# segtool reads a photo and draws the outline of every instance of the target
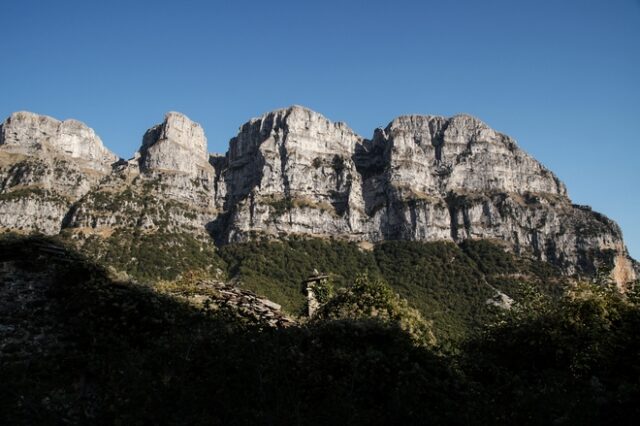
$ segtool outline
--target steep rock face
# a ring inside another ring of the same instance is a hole
[[[132,160],[118,164],[107,178],[103,179],[98,187],[74,205],[65,224],[67,229],[107,233],[116,228],[127,228],[147,231],[186,231],[206,235],[206,226],[216,214],[215,203],[215,170],[209,162],[206,137],[201,126],[182,114],[169,112],[162,123],[151,128],[145,133],[141,147]]]
[[[385,239],[407,239],[411,240],[450,239],[459,242],[468,238],[501,240],[519,254],[531,254],[540,259],[552,262],[568,272],[596,273],[600,264],[626,264],[622,259],[628,258],[619,227],[607,218],[584,207],[572,205],[564,185],[555,175],[519,148],[512,139],[491,129],[473,117],[463,115],[447,119],[441,117],[413,116],[398,117],[383,130],[378,131],[368,147],[369,158],[364,164],[381,164],[381,169],[364,180],[364,192],[368,213],[375,217],[380,214],[381,234]],[[618,266],[626,271],[628,267]]]
[[[21,191],[14,193],[4,194],[0,194],[0,229],[14,230],[20,232],[27,232],[34,231],[41,232],[45,234],[56,234],[60,231],[62,220],[69,208],[68,201],[54,193],[42,190],[34,190],[32,191]]]
[[[60,155],[78,161],[84,167],[103,173],[109,173],[111,164],[118,160],[117,156],[104,147],[100,139],[91,128],[76,120],[70,120],[60,121],[50,117],[27,112],[15,112],[2,125],[0,131],[0,146],[3,151],[34,156],[45,155],[49,156]]]
[[[184,173],[193,177],[198,177],[211,174],[211,167],[208,162],[207,141],[203,129],[199,124],[192,121],[186,116],[176,112],[170,112],[166,114],[164,122],[151,128],[145,133],[142,145],[139,151],[140,159],[140,168],[144,171],[164,171]]]
[[[402,116],[394,120],[377,136],[383,139],[376,143],[384,145],[384,161],[389,167],[389,179],[397,188],[408,188],[428,194],[442,194],[450,191],[479,192],[525,192],[544,193],[566,196],[566,188],[555,176],[534,159],[518,148],[512,139],[491,129],[485,124],[473,117],[464,114],[449,118],[425,116]]]
[[[342,123],[334,123],[317,113],[297,105],[265,114],[244,124],[224,155],[208,155],[203,128],[180,113],[168,113],[163,122],[146,131],[141,147],[132,160],[117,162],[91,129],[73,120],[62,121],[29,113],[15,113],[0,127],[0,228],[57,233],[61,228],[83,234],[109,235],[115,228],[147,232],[187,232],[205,237],[208,231],[221,243],[247,240],[256,235],[278,236],[297,235],[344,238],[358,241],[409,240],[419,241],[481,239],[498,240],[514,252],[550,262],[570,273],[612,277],[621,287],[637,278],[638,265],[628,256],[618,225],[587,207],[572,205],[564,185],[557,177],[516,145],[515,141],[467,114],[448,118],[433,116],[402,116],[376,131],[371,139],[363,139]]]
[[[111,169],[111,164],[117,160],[117,156],[106,149],[94,131],[82,123],[74,120],[61,121],[48,117],[26,112],[18,112],[11,115],[0,127],[0,227],[28,232],[34,230],[50,234],[59,232],[64,218],[72,203],[92,189]]]
[[[225,166],[218,180],[218,197],[222,198],[226,216],[221,217],[221,232],[226,234],[226,239],[230,241],[243,239],[247,233],[256,232],[277,234],[300,233],[319,235],[340,234],[344,235],[360,231],[360,222],[365,222],[361,189],[361,180],[352,157],[356,145],[362,139],[343,123],[332,123],[320,114],[299,106],[272,112],[243,124],[237,137],[231,140]]]
[[[555,175],[519,148],[513,139],[493,130],[477,119],[464,115],[449,118],[426,116],[403,116],[394,120],[384,129],[377,129],[371,141],[361,138],[341,123],[334,124],[322,116],[300,106],[270,113],[246,123],[231,142],[224,166],[219,166],[218,196],[225,213],[219,217],[216,230],[226,242],[246,240],[256,233],[272,235],[302,234],[332,236],[371,242],[393,239],[414,240],[451,240],[458,242],[468,238],[501,240],[511,250],[554,263],[567,272],[593,275],[607,271],[618,284],[636,279],[617,224],[599,214],[571,203],[564,185]]]
[[[228,213],[229,240],[242,239],[246,232],[338,234],[361,240],[408,239],[418,240],[490,237],[490,230],[473,230],[465,208],[477,199],[498,194],[539,194],[568,201],[564,185],[550,172],[516,146],[510,138],[494,131],[478,120],[469,116],[443,117],[405,116],[376,131],[372,140],[364,140],[341,123],[335,124],[318,114],[300,106],[270,113],[246,123],[230,144],[226,168],[220,175],[218,192]],[[478,218],[478,224],[496,222],[493,216]],[[480,207],[490,215],[493,202]]]
[[[102,181],[100,185],[74,204],[67,215],[64,226],[67,231],[76,231],[86,234],[109,234],[115,229],[127,229],[131,231],[154,232],[164,232],[185,231],[196,234],[207,235],[206,226],[217,213],[212,205],[211,193],[202,189],[186,188],[174,186],[176,176],[170,176],[164,181],[162,174],[150,178],[144,175],[129,172],[125,169],[117,172]],[[179,184],[185,183],[179,180]]]

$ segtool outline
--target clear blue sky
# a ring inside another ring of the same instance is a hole
[[[640,0],[506,1],[276,1],[44,1],[3,1],[0,10],[0,114],[3,118],[16,110],[28,110],[61,118],[77,118],[95,129],[108,147],[123,157],[130,157],[140,144],[142,134],[169,110],[182,111],[205,127],[211,151],[224,152],[228,141],[245,120],[279,107],[302,103],[334,120],[344,121],[365,137],[376,127],[385,125],[396,116],[409,113],[451,115],[462,112],[477,116],[496,129],[513,136],[523,148],[549,167],[566,183],[574,203],[589,204],[620,223],[633,256],[640,259],[640,181]]]

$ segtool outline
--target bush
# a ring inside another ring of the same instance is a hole
[[[409,334],[418,345],[435,345],[435,338],[431,329],[431,325],[426,321],[416,309],[409,306],[408,302],[397,295],[383,282],[377,279],[372,280],[366,275],[359,275],[351,286],[338,290],[337,294],[322,305],[314,318],[315,321],[332,320],[373,320],[389,326],[397,327]]]
[[[533,292],[512,312],[497,323],[490,325],[464,348],[465,368],[472,380],[480,384],[485,394],[492,397],[484,403],[488,409],[480,408],[478,415],[507,424],[550,424],[563,422],[567,424],[626,424],[640,413],[636,402],[640,397],[640,342],[636,335],[640,320],[640,307],[632,301],[626,300],[615,292],[593,284],[579,283],[559,300],[554,301],[540,292]]]

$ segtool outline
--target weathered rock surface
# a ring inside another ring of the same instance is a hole
[[[0,228],[28,231],[38,231],[53,235],[60,231],[65,216],[74,201],[86,194],[105,176],[111,172],[111,164],[118,160],[117,156],[106,149],[94,131],[82,123],[74,120],[60,121],[49,117],[26,112],[18,112],[11,115],[0,127]]]
[[[69,208],[68,202],[56,195],[45,191],[30,191],[17,194],[0,194],[0,229],[4,229],[18,231],[35,231],[47,234],[57,234],[60,230],[62,221]]]
[[[2,125],[0,131],[0,146],[3,151],[23,154],[31,156],[54,156],[59,155],[76,160],[84,167],[104,173],[110,172],[111,164],[118,160],[117,156],[104,147],[100,139],[91,128],[76,120],[70,120],[60,121],[50,117],[27,112],[15,112]]]
[[[253,322],[257,322],[266,326],[279,328],[292,326],[298,323],[281,311],[280,305],[253,292],[236,286],[230,283],[208,280],[198,280],[187,294],[179,290],[174,292],[168,291],[168,293],[186,300],[197,307],[229,308],[238,316]]]
[[[220,232],[229,241],[241,240],[250,232],[277,234],[300,233],[315,234],[349,234],[360,231],[366,220],[362,210],[361,179],[352,157],[356,145],[362,139],[343,123],[332,123],[320,114],[298,106],[266,114],[243,125],[237,137],[231,140],[226,165],[218,180],[218,195],[227,214],[219,218],[221,227]]]
[[[167,189],[168,185],[159,179],[148,179],[142,175],[132,178],[122,178],[106,179],[94,190],[75,203],[69,211],[64,226],[66,230],[76,230],[85,233],[105,233],[117,228],[126,228],[147,231],[186,231],[206,235],[206,225],[216,213],[211,205],[201,200],[212,201],[207,191],[193,192],[193,202],[175,196]]]
[[[206,235],[206,226],[217,213],[215,206],[215,171],[209,160],[204,132],[201,126],[183,115],[175,112],[170,112],[165,117],[164,122],[151,128],[145,133],[141,147],[132,160],[117,164],[110,175],[101,181],[95,189],[77,202],[68,216],[65,228],[100,231],[116,228],[135,228],[150,231],[161,229],[165,231],[182,230]]]
[[[275,235],[302,234],[338,237],[374,242],[391,239],[416,240],[451,240],[458,242],[468,238],[487,238],[502,241],[513,251],[552,262],[567,272],[593,275],[606,271],[620,285],[633,280],[636,276],[623,243],[620,228],[607,218],[584,207],[572,205],[564,185],[555,175],[518,147],[514,140],[493,130],[477,119],[464,115],[448,118],[433,116],[403,116],[394,120],[384,129],[377,129],[370,141],[358,136],[342,123],[334,124],[319,114],[297,106],[264,115],[243,125],[237,137],[232,139],[225,166],[219,174],[218,194],[224,201],[224,213],[219,216],[216,229],[224,242],[241,241],[257,233]]]
[[[144,171],[157,171],[180,172],[194,177],[211,176],[212,168],[208,161],[207,141],[203,129],[199,124],[192,121],[186,116],[176,112],[170,112],[166,114],[164,122],[149,129],[144,135],[143,142],[138,154],[140,158],[140,168]]]
[[[498,240],[517,253],[545,260],[561,267],[566,272],[592,276],[607,275],[621,286],[636,279],[638,265],[628,256],[619,227],[601,214],[571,203],[565,187],[555,175],[518,147],[514,140],[470,116],[402,116],[376,131],[371,139],[362,138],[342,123],[334,123],[317,113],[297,105],[265,114],[244,124],[224,155],[208,155],[203,128],[180,113],[167,113],[164,122],[148,130],[134,159],[114,163],[115,156],[107,151],[93,131],[81,123],[69,120],[63,122],[29,113],[14,113],[2,126],[0,134],[0,227],[56,233],[62,228],[97,231],[123,226],[150,231],[178,229],[196,233],[210,232],[220,244],[241,241],[260,235],[277,237],[296,234],[374,242],[386,240],[449,240],[457,242],[470,238]]]

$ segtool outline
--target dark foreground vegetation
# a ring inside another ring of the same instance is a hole
[[[513,258],[497,248],[483,245],[464,247],[393,243],[359,254],[340,242],[332,255],[327,244],[298,242],[228,247],[220,253],[229,274],[252,278],[251,285],[273,285],[282,269],[290,272],[281,278],[285,286],[309,273],[296,259],[323,270],[332,265],[346,265],[334,273],[335,292],[315,319],[280,330],[238,318],[230,308],[196,307],[129,280],[117,280],[100,265],[70,251],[52,254],[41,249],[42,239],[6,239],[0,242],[1,281],[0,324],[0,424],[194,424],[255,425],[388,424],[483,425],[491,424],[564,425],[635,424],[640,413],[640,304],[634,294],[624,297],[601,286],[582,284],[551,292],[543,283],[556,279],[542,266]],[[491,287],[511,290],[517,301],[511,310],[491,311],[485,297]],[[451,324],[442,321],[447,313],[429,313],[433,309],[449,309]],[[304,295],[288,290],[294,307]],[[268,257],[260,245],[273,250]],[[463,293],[459,299],[446,291]]]

